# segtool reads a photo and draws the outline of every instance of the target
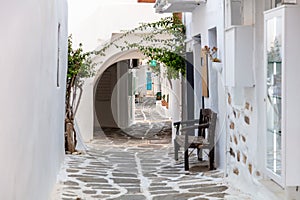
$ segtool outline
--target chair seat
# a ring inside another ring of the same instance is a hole
[[[201,109],[198,122],[197,124],[197,120],[192,120],[175,122],[174,125],[176,129],[176,136],[174,139],[174,156],[175,160],[178,160],[178,153],[180,148],[184,148],[184,166],[185,170],[189,170],[189,162],[188,160],[190,155],[188,149],[193,147],[193,149],[197,148],[197,154],[199,159],[201,160],[203,155],[202,152],[205,148],[209,150],[208,156],[209,158],[209,168],[210,170],[214,169],[214,159],[215,137],[215,129],[217,117],[217,114],[210,109]],[[193,133],[198,129],[198,136],[194,136]]]
[[[208,145],[209,144],[207,140],[204,137],[200,136],[188,136],[188,143],[189,147],[199,148],[205,145]],[[178,144],[183,147],[184,145],[185,139],[185,135],[177,135],[175,139]]]

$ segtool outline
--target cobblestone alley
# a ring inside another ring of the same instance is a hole
[[[184,171],[182,159],[175,161],[172,147],[170,131],[171,122],[167,119],[160,116],[155,110],[155,104],[153,99],[146,99],[144,102],[137,105],[136,114],[137,123],[128,129],[124,130],[108,129],[104,129],[104,131],[96,131],[95,138],[91,143],[87,144],[87,149],[82,155],[66,155],[64,164],[59,175],[58,181],[53,200],[78,200],[107,199],[136,200],[151,199],[155,200],[192,199],[198,200],[215,199],[252,199],[250,195],[242,193],[226,184],[223,178],[223,172],[218,170],[208,171],[205,165],[201,165],[197,159],[190,159],[191,167],[190,172]]]

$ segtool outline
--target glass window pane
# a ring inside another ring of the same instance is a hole
[[[267,168],[278,175],[281,175],[282,165],[282,154],[281,156],[282,148],[281,139],[282,135],[281,130],[281,118],[282,114],[281,107],[281,72],[282,50],[281,46],[282,42],[282,26],[281,28],[282,21],[281,17],[276,17],[267,21],[267,138]]]

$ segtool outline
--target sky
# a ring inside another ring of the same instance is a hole
[[[129,30],[138,26],[142,22],[150,22],[157,21],[166,15],[155,13],[154,4],[152,3],[137,3],[137,0],[68,0],[69,14],[69,34],[73,34],[73,42],[75,45],[82,42],[84,51],[89,51],[93,50],[103,42],[108,40],[111,36],[112,33],[118,33],[123,30]]]
[[[78,22],[82,22],[90,14],[96,11],[97,8],[100,4],[101,2],[101,5],[107,5],[122,4],[135,3],[138,1],[136,0],[68,0],[69,14],[69,19],[72,20],[71,23]]]

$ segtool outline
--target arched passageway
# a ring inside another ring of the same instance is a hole
[[[111,106],[112,105],[112,101],[111,96],[112,98],[113,89],[117,83],[117,63],[115,63],[105,70],[95,86],[95,101],[94,99],[95,105],[95,113],[98,121],[101,127],[118,127],[116,121],[114,120],[113,113]]]
[[[133,122],[134,96],[133,92],[132,75],[132,71],[129,69],[132,68],[132,59],[126,59],[117,62],[109,66],[102,74],[95,83],[94,88],[94,98],[95,120],[95,126],[99,128],[107,127],[112,128],[124,128],[129,126]]]
[[[132,112],[135,105],[134,92],[127,84],[133,84],[132,74],[130,68],[132,67],[130,60],[135,59],[141,59],[145,56],[140,52],[134,49],[123,51],[117,48],[112,47],[106,52],[106,56],[97,56],[92,60],[96,65],[96,73],[95,77],[86,80],[83,86],[83,92],[81,101],[78,110],[76,118],[78,126],[78,131],[81,135],[84,142],[87,142],[93,139],[94,132],[102,127],[111,127],[124,128],[130,126],[134,121],[134,113]],[[181,115],[180,106],[180,98],[181,85],[179,80],[174,80],[172,84],[174,90],[169,92],[169,109],[160,109],[164,112],[170,116],[175,120],[179,120]],[[110,83],[109,87],[98,83],[107,82],[110,78]],[[108,95],[114,94],[116,96],[108,100]],[[108,89],[109,93],[104,94],[103,91]],[[132,36],[131,41],[137,36]]]
[[[154,73],[151,67],[140,59],[126,59],[114,63],[107,68],[98,79],[94,87],[94,102],[95,128],[94,135],[98,136],[98,131],[120,131],[130,136],[143,138],[148,130],[153,134],[159,132],[165,125],[165,120],[170,121],[170,109],[167,105],[162,106],[160,99],[156,99],[156,93],[163,93],[168,103],[171,98],[171,90],[169,82],[159,73]],[[158,123],[155,125],[150,123],[153,122]],[[134,123],[140,123],[137,125]]]

